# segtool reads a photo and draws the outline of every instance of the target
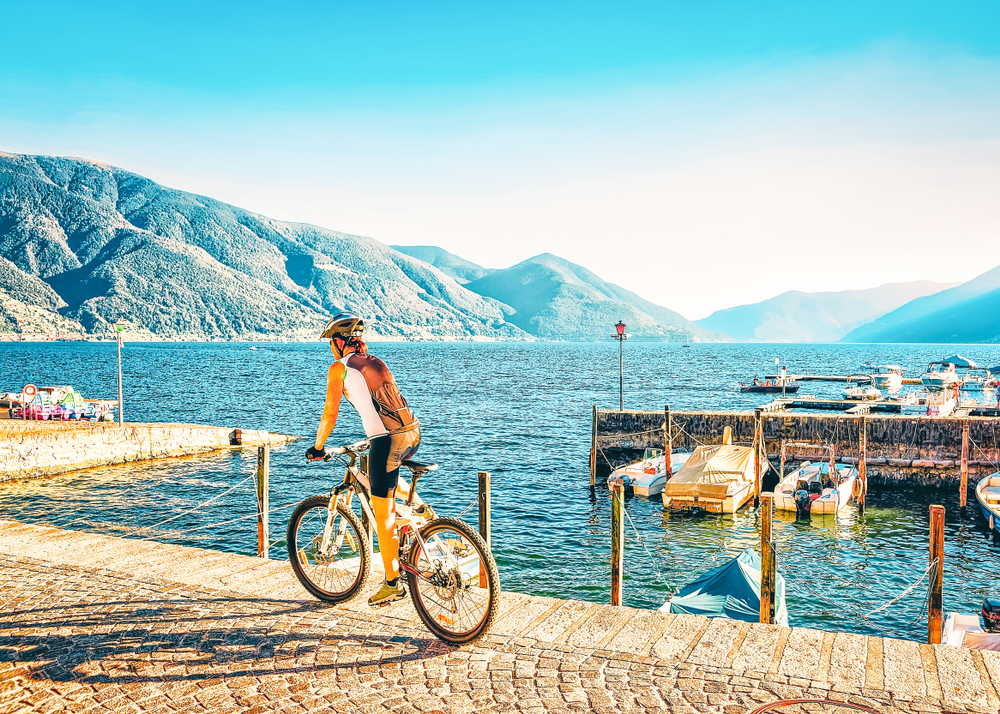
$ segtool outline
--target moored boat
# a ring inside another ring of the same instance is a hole
[[[845,399],[863,401],[872,401],[882,399],[882,394],[880,390],[873,386],[852,386],[842,390],[842,395]]]
[[[800,389],[800,385],[788,383],[782,384],[771,384],[745,385],[741,383],[738,390],[742,393],[795,393]]]
[[[665,604],[659,610],[667,613],[700,615],[710,617],[722,617],[749,622],[759,622],[760,613],[761,565],[759,554],[749,549],[720,566],[707,571],[688,583]],[[785,581],[781,573],[775,573],[775,624],[788,627],[788,617],[785,599]]]
[[[846,507],[850,502],[858,475],[857,469],[851,466],[837,466],[828,462],[814,463],[804,462],[800,467],[784,477],[774,490],[775,508],[779,510],[794,511],[802,515],[821,514],[834,514]]]
[[[874,365],[870,363],[864,363],[863,367],[871,373],[874,381],[874,386],[878,388],[894,390],[899,388],[902,384],[903,376],[902,368],[898,365]]]
[[[697,447],[687,460],[683,467],[663,485],[663,504],[665,509],[709,512],[714,513],[734,513],[754,496],[754,465],[756,454],[755,448],[728,444]],[[768,466],[767,459],[761,459],[762,473]]]
[[[992,531],[1000,532],[1000,472],[996,472],[980,480],[975,489],[975,494],[983,515]]]
[[[928,365],[927,371],[921,375],[921,384],[929,390],[942,390],[947,389],[961,381],[957,373],[955,364],[946,360],[930,362]]]
[[[661,449],[647,449],[643,459],[614,470],[609,478],[609,485],[615,478],[620,479],[626,487],[631,486],[634,495],[649,497],[661,493],[667,480],[667,475],[665,471],[665,459]],[[671,454],[671,475],[675,474],[687,461],[692,453],[685,451],[676,451]]]

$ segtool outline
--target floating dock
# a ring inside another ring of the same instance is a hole
[[[505,592],[494,628],[474,646],[446,646],[423,629],[408,599],[375,612],[366,606],[367,592],[342,605],[326,605],[306,595],[286,562],[0,520],[0,711],[41,713],[69,711],[190,712],[414,712],[674,712],[688,714],[748,714],[771,704],[779,712],[877,712],[881,714],[994,714],[1000,706],[1000,653],[886,638],[683,615]],[[814,702],[802,709],[794,699]]]

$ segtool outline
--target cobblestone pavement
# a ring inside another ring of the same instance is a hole
[[[1000,654],[865,637],[682,616],[520,595],[505,595],[503,612],[492,633],[475,645],[458,648],[442,644],[423,629],[408,603],[374,613],[362,604],[327,606],[290,591],[287,563],[31,526],[0,521],[0,713],[70,711],[156,712],[193,711],[228,712],[467,712],[476,711],[572,712],[650,711],[748,713],[764,704],[799,698],[822,700],[772,709],[781,713],[849,711],[841,703],[887,712],[996,712],[1000,703],[994,682],[1000,682]],[[229,581],[218,588],[185,580]]]

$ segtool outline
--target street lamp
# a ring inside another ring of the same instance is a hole
[[[615,337],[619,342],[620,348],[620,411],[624,411],[623,400],[623,341],[629,336],[625,333],[626,325],[620,320],[615,326],[617,333]]]
[[[123,400],[122,377],[121,355],[122,343],[122,333],[125,327],[124,323],[119,321],[115,323],[117,342],[118,383],[118,401],[119,423],[120,428],[123,428],[124,423],[123,414]]]

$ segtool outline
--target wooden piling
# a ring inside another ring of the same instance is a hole
[[[729,425],[725,425],[723,432],[723,444],[728,445],[732,444],[732,427]]]
[[[930,542],[929,565],[937,564],[931,570],[929,586],[928,609],[928,644],[940,644],[942,632],[943,571],[944,549],[944,534],[945,508],[940,505],[930,505]]]
[[[269,445],[258,446],[257,470],[256,474],[258,537],[258,557],[268,559],[269,530],[268,525],[269,501],[269,488],[268,484],[269,478]]]
[[[968,489],[968,468],[969,424],[969,420],[963,420],[961,463],[961,468],[960,475],[961,479],[960,488],[960,504],[961,508],[965,509],[967,505]]]
[[[754,412],[755,423],[754,436],[755,464],[755,476],[754,487],[755,499],[754,504],[756,508],[760,505],[760,497],[762,485],[761,476],[761,463],[763,448],[762,419],[762,409],[758,408]]]
[[[622,606],[622,591],[624,548],[623,493],[624,489],[621,481],[612,482],[611,489],[612,503],[611,518],[611,606]]]
[[[858,478],[861,484],[859,495],[857,501],[859,512],[863,515],[865,508],[865,500],[867,492],[867,419],[860,416],[859,446]]]
[[[776,555],[772,539],[772,529],[773,493],[764,493],[761,497],[760,524],[761,567],[760,606],[759,621],[764,624],[774,624],[774,620],[776,580]]]
[[[489,472],[479,472],[478,476],[479,488],[479,498],[478,500],[479,512],[478,522],[479,526],[479,532],[488,547],[491,547],[491,476]],[[487,573],[484,565],[481,561],[480,566],[480,583],[484,588],[487,581]]]
[[[597,442],[597,425],[598,415],[596,405],[593,405],[592,420],[592,445],[590,457],[590,483],[592,490],[596,485]]]
[[[672,448],[672,419],[669,405],[664,405],[664,441],[665,471],[666,477],[669,481],[672,473],[672,464],[671,460]]]

